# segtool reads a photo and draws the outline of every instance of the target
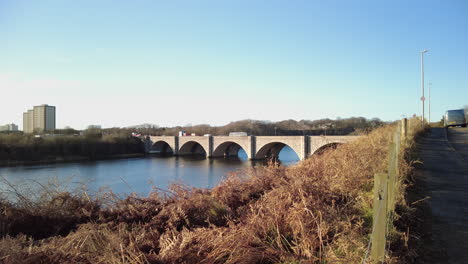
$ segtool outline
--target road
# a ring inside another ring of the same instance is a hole
[[[450,128],[447,130],[443,128],[432,128],[431,133],[423,139],[420,145],[420,149],[421,161],[423,162],[422,169],[426,184],[427,191],[430,197],[431,218],[432,244],[433,251],[431,255],[434,256],[430,263],[468,263],[468,128]]]
[[[467,161],[468,163],[468,128],[452,128],[448,130],[448,140],[452,146],[457,152],[461,154],[466,164]]]

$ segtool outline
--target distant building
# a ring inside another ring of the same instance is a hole
[[[33,109],[27,111],[23,113],[23,129],[24,133],[30,133],[37,132],[52,131],[56,129],[56,110],[55,106],[50,106],[46,104],[38,106],[34,106]]]
[[[102,128],[101,125],[89,125],[88,124],[87,129],[101,129]]]
[[[34,131],[34,122],[33,116],[34,118],[34,114],[33,110],[27,110],[27,111],[23,113],[23,132],[26,133],[33,133]]]
[[[0,131],[18,131],[18,126],[12,123],[13,124],[8,124],[0,126]]]
[[[28,120],[29,120],[28,116],[28,112],[27,111],[23,113],[23,132],[26,133],[30,133],[28,129],[29,127],[28,123],[29,124]]]

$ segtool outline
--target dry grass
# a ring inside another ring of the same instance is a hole
[[[3,238],[0,242],[0,262],[7,263],[238,263],[359,263],[363,258],[371,226],[371,194],[374,173],[386,170],[388,146],[394,126],[387,126],[378,129],[358,140],[286,168],[273,163],[266,167],[248,170],[242,173],[233,174],[218,186],[210,190],[194,189],[179,185],[172,186],[171,194],[156,191],[147,198],[129,197],[124,200],[117,200],[112,196],[91,199],[87,196],[62,193],[29,206],[23,206],[2,201],[0,214],[1,234]]]
[[[418,175],[417,168],[421,163],[418,158],[418,153],[416,143],[417,139],[423,136],[428,130],[429,126],[423,127],[419,119],[415,118],[408,121],[408,139],[402,149],[400,154],[399,169],[399,189],[396,195],[395,217],[393,220],[393,226],[390,232],[389,243],[389,247],[392,252],[389,263],[422,263],[431,262],[431,260],[426,260],[426,252],[430,236],[426,233],[431,232],[424,218],[426,218],[429,210],[427,206],[428,196],[421,180],[421,175]]]

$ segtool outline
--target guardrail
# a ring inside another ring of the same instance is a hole
[[[402,144],[405,144],[408,139],[408,121],[406,118],[401,120],[398,124],[393,135],[392,142],[389,147],[389,152],[387,173],[378,173],[374,175],[373,212],[373,223],[371,236],[366,253],[362,263],[367,263],[370,251],[370,255],[372,263],[384,263],[386,254],[387,244],[387,236],[394,219],[395,201],[395,195],[400,186],[400,181],[398,181],[400,154]]]

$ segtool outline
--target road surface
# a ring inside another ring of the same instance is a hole
[[[450,128],[447,130],[443,128],[432,128],[431,133],[423,139],[420,145],[420,149],[421,161],[423,162],[422,169],[430,199],[431,216],[426,219],[431,222],[432,242],[432,261],[429,263],[468,263],[468,128]]]

